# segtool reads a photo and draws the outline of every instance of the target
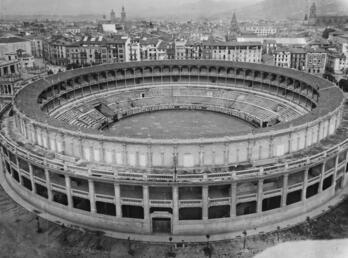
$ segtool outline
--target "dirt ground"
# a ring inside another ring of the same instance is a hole
[[[169,257],[170,250],[177,257],[197,258],[209,256],[203,251],[207,244],[190,244],[183,247],[177,247],[167,244],[151,244],[131,241],[131,249],[135,253],[129,256],[129,241],[112,239],[93,232],[83,232],[59,226],[53,223],[40,219],[39,222],[42,233],[37,233],[37,222],[35,214],[30,213],[10,199],[1,187],[0,192],[0,258],[47,258],[75,258],[79,257],[88,258],[123,258],[132,257],[153,258]],[[303,224],[285,230],[246,238],[246,248],[243,249],[244,238],[225,241],[210,243],[211,257],[217,257],[250,258],[270,247],[282,242],[310,239],[333,239],[348,238],[348,197],[338,206],[332,208],[330,212],[323,215],[317,219],[309,219]]]

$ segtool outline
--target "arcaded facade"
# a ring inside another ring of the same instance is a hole
[[[337,87],[322,79],[293,70],[250,64],[215,61],[194,61],[178,60],[104,65],[71,71],[50,77],[27,86],[17,94],[12,105],[2,111],[1,134],[3,177],[11,193],[45,217],[59,223],[103,231],[110,235],[125,238],[129,236],[143,240],[166,241],[162,234],[174,236],[177,242],[195,235],[198,242],[208,234],[218,240],[231,237],[234,233],[292,220],[320,207],[341,193],[346,184],[347,142],[343,127],[345,110],[343,94]],[[195,138],[154,137],[150,138],[120,136],[108,127],[120,120],[136,114],[167,109],[184,109],[207,110],[226,114],[248,122],[254,129],[249,133],[234,132],[233,127],[230,134]]]

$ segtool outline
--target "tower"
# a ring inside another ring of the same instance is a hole
[[[232,19],[230,24],[230,28],[228,33],[226,37],[226,40],[229,41],[236,41],[237,36],[240,32],[240,31],[237,19],[235,13],[233,13]]]
[[[239,33],[240,31],[238,23],[235,12],[234,11],[230,26],[230,32],[233,33]]]
[[[308,20],[308,25],[314,25],[316,24],[317,16],[317,12],[316,5],[313,1],[313,3],[310,8]]]
[[[116,21],[116,15],[113,9],[110,14],[110,21],[113,23],[117,22]]]
[[[124,23],[126,22],[126,14],[124,6],[122,6],[121,17],[121,22]]]
[[[313,2],[310,8],[310,11],[309,18],[316,18],[317,16],[317,15],[316,11],[317,13],[316,4]]]

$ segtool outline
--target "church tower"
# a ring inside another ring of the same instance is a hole
[[[314,25],[316,24],[317,14],[317,10],[316,5],[313,1],[313,3],[310,8],[308,20],[308,24],[310,25]]]
[[[234,12],[233,15],[230,26],[230,32],[233,33],[239,33],[240,31],[238,23],[236,16],[236,15]]]
[[[110,14],[110,19],[111,23],[115,23],[116,21],[116,15],[113,9]]]
[[[126,22],[126,15],[125,8],[126,7],[122,6],[121,17],[121,22],[124,23]]]

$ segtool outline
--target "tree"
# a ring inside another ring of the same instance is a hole
[[[346,79],[341,79],[339,82],[339,86],[344,92],[348,92],[348,80]]]
[[[323,32],[322,34],[322,38],[327,39],[329,38],[329,35],[330,33],[336,31],[334,29],[330,28],[326,28]]]

